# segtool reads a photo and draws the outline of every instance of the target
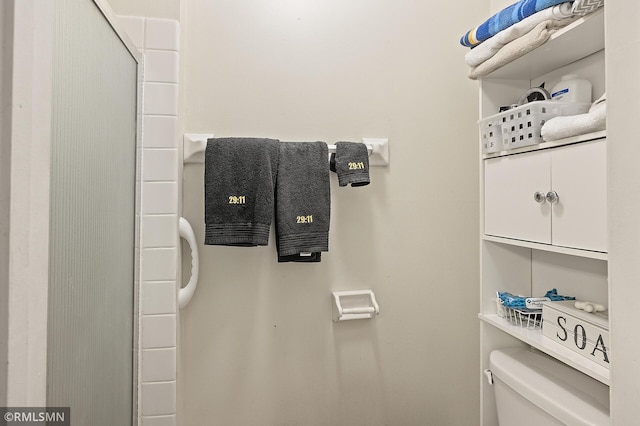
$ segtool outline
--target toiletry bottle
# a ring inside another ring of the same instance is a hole
[[[551,99],[555,101],[569,102],[592,103],[592,83],[585,79],[581,79],[575,74],[563,75],[560,82],[554,86],[551,92]]]

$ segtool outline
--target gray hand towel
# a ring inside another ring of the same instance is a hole
[[[369,157],[366,145],[362,143],[346,142],[336,142],[336,153],[331,155],[331,170],[337,173],[339,184],[342,187],[351,184],[352,187],[363,186],[370,184],[369,167]]]
[[[277,173],[279,154],[279,141],[272,139],[248,138],[208,138],[205,154],[204,196],[205,200],[205,244],[210,245],[252,246],[267,245],[274,206],[274,191]]]
[[[280,147],[280,155],[276,188],[276,239],[279,261],[319,261],[320,257],[318,252],[328,251],[328,242],[330,215],[330,187],[327,145],[323,142],[281,142]],[[315,253],[310,257],[301,253]],[[296,256],[289,259],[285,256]]]

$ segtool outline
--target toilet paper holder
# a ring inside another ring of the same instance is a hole
[[[340,321],[358,319],[367,319],[379,314],[379,307],[373,290],[364,290],[344,291],[332,292],[332,299],[333,321]]]

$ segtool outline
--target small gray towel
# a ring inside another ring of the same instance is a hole
[[[279,261],[319,261],[320,257],[318,252],[328,251],[328,242],[330,215],[330,188],[329,169],[327,161],[328,149],[324,142],[281,142],[280,147],[280,155],[276,188],[276,241]],[[311,257],[300,253],[315,253]]]
[[[279,154],[279,141],[272,139],[248,138],[208,138],[205,154],[204,196],[205,200],[205,245],[260,246],[267,245],[274,206],[274,191],[277,173]]]
[[[342,187],[351,184],[352,187],[363,186],[370,184],[369,167],[369,157],[367,147],[364,143],[344,142],[336,142],[336,153],[331,155],[331,170],[337,173],[339,184]]]

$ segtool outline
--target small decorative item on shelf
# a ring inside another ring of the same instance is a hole
[[[576,301],[574,305],[577,308],[589,313],[598,312],[602,312],[606,311],[606,307],[603,305],[597,303],[585,301]]]

